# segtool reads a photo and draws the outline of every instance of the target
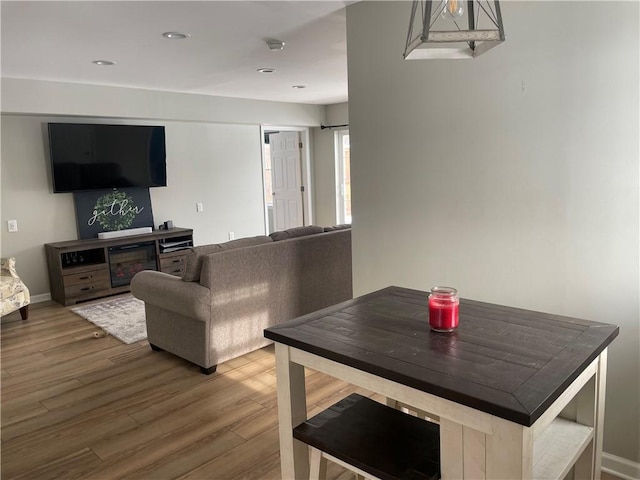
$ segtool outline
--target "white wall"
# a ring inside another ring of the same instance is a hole
[[[618,324],[622,331],[610,348],[604,451],[636,462],[640,461],[639,231],[639,4],[635,2],[502,2],[507,42],[475,60],[404,61],[402,57],[410,10],[410,2],[359,2],[347,8],[350,130],[353,197],[354,294],[359,295],[391,284],[426,290],[437,284],[454,285],[468,298]]]
[[[323,129],[317,127],[312,129],[314,142],[314,157],[315,199],[316,211],[315,223],[324,226],[334,225],[338,222],[337,217],[336,166],[334,136],[337,129]],[[326,111],[327,125],[343,125],[349,123],[347,103],[328,105]]]
[[[265,233],[264,222],[260,124],[278,122],[284,125],[321,124],[324,120],[324,108],[320,106],[286,104],[202,96],[93,86],[71,86],[52,82],[8,81],[2,80],[1,156],[1,201],[2,221],[0,249],[2,256],[16,256],[18,270],[33,295],[45,295],[50,291],[43,244],[77,238],[73,194],[52,194],[50,175],[46,122],[66,122],[123,123],[164,125],[166,130],[168,186],[150,189],[155,225],[171,219],[176,226],[193,228],[195,244],[202,244],[226,241],[231,230],[237,238]],[[7,219],[18,219],[18,233],[7,233]],[[204,203],[204,212],[196,213],[195,202]],[[40,107],[31,99],[35,97],[41,101]],[[193,121],[186,121],[193,109]],[[196,105],[207,105],[204,110]]]

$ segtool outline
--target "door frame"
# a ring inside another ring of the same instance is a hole
[[[285,126],[278,125],[262,124],[260,128],[261,161],[262,179],[262,192],[264,216],[264,229],[265,235],[269,235],[268,226],[268,208],[265,199],[265,186],[264,182],[265,164],[265,155],[264,140],[266,131],[294,131],[299,133],[303,146],[300,153],[301,169],[301,180],[304,191],[302,195],[303,209],[303,225],[313,225],[313,206],[312,202],[313,196],[313,192],[310,139],[310,131],[308,127]]]

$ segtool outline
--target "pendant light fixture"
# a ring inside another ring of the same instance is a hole
[[[499,0],[413,0],[411,14],[404,55],[404,59],[456,59],[477,57],[505,40]]]

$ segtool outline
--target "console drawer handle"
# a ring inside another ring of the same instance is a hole
[[[174,259],[172,263],[182,263],[182,259],[176,259],[175,261]]]
[[[80,277],[80,280],[87,280],[93,278],[93,275],[87,275],[89,276]]]
[[[92,286],[88,286],[90,287],[85,287],[80,290],[82,291],[88,291],[93,289],[94,287]]]

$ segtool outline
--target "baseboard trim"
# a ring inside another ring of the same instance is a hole
[[[49,293],[44,293],[46,294],[32,295],[30,298],[30,303],[34,304],[35,303],[39,303],[51,300],[51,294]]]
[[[602,471],[624,480],[635,480],[640,478],[640,463],[637,463],[624,458],[613,455],[603,452],[602,459]]]

